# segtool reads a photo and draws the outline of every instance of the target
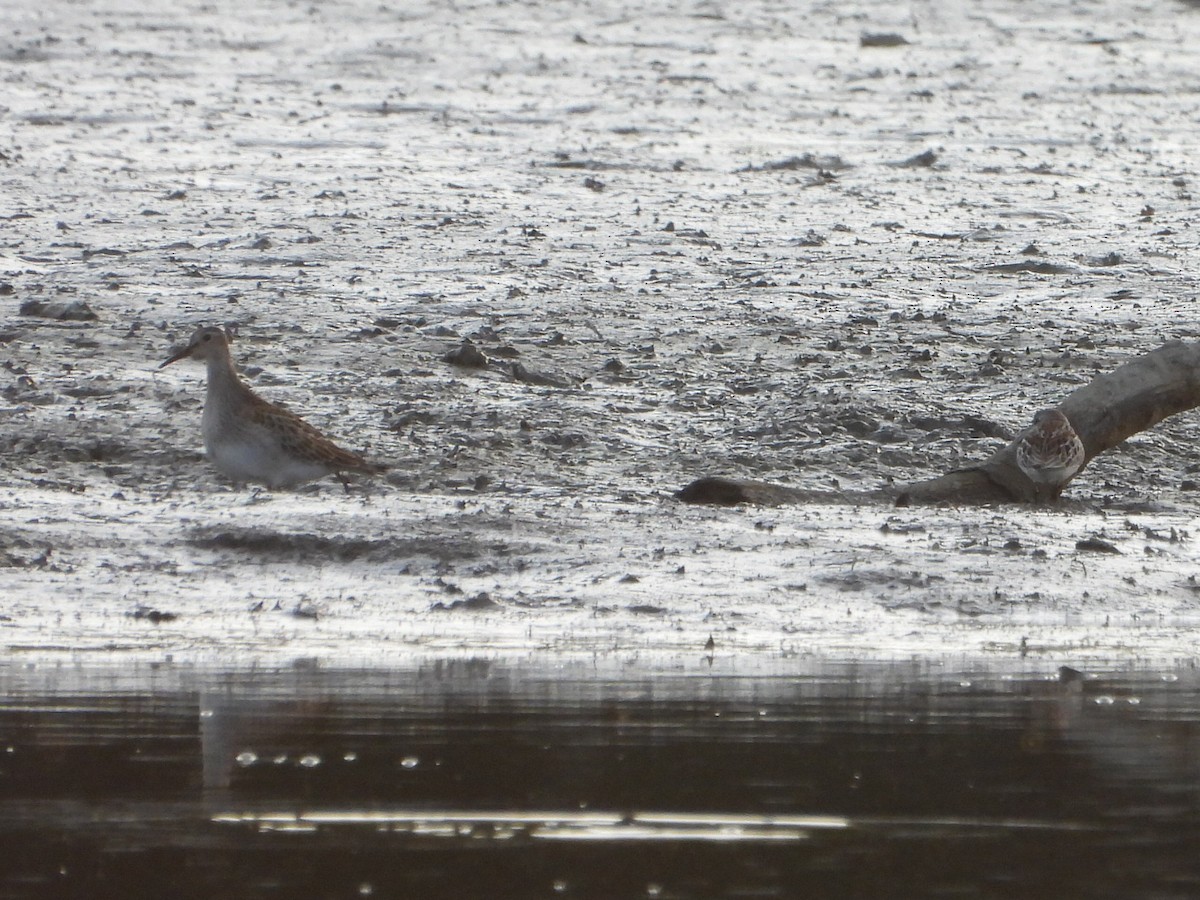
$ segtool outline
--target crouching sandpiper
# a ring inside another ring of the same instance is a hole
[[[240,378],[234,366],[229,347],[230,336],[221,327],[207,326],[196,329],[187,344],[162,363],[159,369],[186,358],[205,362],[207,369],[207,390],[201,425],[207,456],[219,471],[236,482],[260,483],[271,489],[292,487],[333,474],[349,490],[345,472],[373,475],[382,473],[387,467],[369,462],[359,455],[340,447],[297,415],[258,396]]]
[[[1035,485],[1035,500],[1057,499],[1067,482],[1079,471],[1086,458],[1085,447],[1067,417],[1058,409],[1044,409],[1035,414],[1032,425],[1019,437],[1016,449],[1016,460],[1019,467]]]

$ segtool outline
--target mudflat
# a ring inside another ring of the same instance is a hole
[[[1170,340],[1195,340],[1197,98],[1192,50],[1200,41],[1200,12],[1186,4],[929,3],[916,6],[684,2],[645,12],[621,3],[432,4],[225,2],[163,7],[14,0],[0,54],[0,645],[17,659],[69,652],[103,658],[392,660],[452,654],[966,655],[1059,662],[1174,659],[1196,655],[1196,416],[1179,416],[1095,460],[1057,508],[894,509],[884,504],[719,509],[683,506],[671,494],[699,475],[734,475],[810,488],[861,491],[901,485],[983,458],[1042,409],[1094,376]],[[391,471],[345,494],[334,479],[293,492],[253,493],[222,480],[200,452],[203,369],[155,366],[200,323],[236,326],[234,353],[252,387]]]

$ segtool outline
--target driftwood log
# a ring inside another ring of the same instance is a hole
[[[1167,418],[1200,405],[1200,343],[1173,342],[1130,361],[1069,394],[1057,407],[1067,416],[1084,444],[1086,455],[1080,473],[1095,456]],[[1036,501],[1035,486],[1016,464],[1016,438],[982,463],[908,486],[897,493],[871,492],[849,495],[834,492],[802,490],[768,483],[721,477],[705,477],[692,482],[676,493],[677,498],[686,502],[725,505],[744,503],[767,505],[812,502],[876,502],[892,498],[897,505],[933,503],[975,504]]]

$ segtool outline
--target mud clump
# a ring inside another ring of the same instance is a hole
[[[316,561],[321,559],[342,562],[366,561],[375,563],[422,558],[447,563],[485,558],[508,557],[530,550],[503,542],[480,542],[469,537],[437,536],[414,538],[372,538],[324,535],[305,532],[291,533],[267,529],[246,528],[242,529],[202,529],[191,534],[186,541],[193,546],[204,550],[231,551],[266,559]]]
[[[100,318],[86,302],[77,300],[66,302],[47,302],[39,300],[32,300],[22,304],[19,310],[20,315],[66,321],[81,321],[85,322],[96,321]]]
[[[238,529],[191,536],[188,541],[194,546],[206,549],[221,550],[232,550],[260,556],[302,558],[325,558],[346,561],[354,560],[386,547],[388,541],[325,536],[313,534],[291,534],[273,531],[245,530]]]
[[[431,607],[431,611],[468,611],[466,612],[496,609],[499,605],[488,592],[480,592],[470,597],[447,602],[439,601],[434,603]]]
[[[460,346],[450,351],[443,356],[443,361],[460,368],[471,369],[486,369],[489,363],[487,356],[468,340],[465,340]]]

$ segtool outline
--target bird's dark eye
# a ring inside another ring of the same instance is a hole
[[[212,334],[206,334],[202,337],[204,341],[210,341],[212,336],[210,335]]]

